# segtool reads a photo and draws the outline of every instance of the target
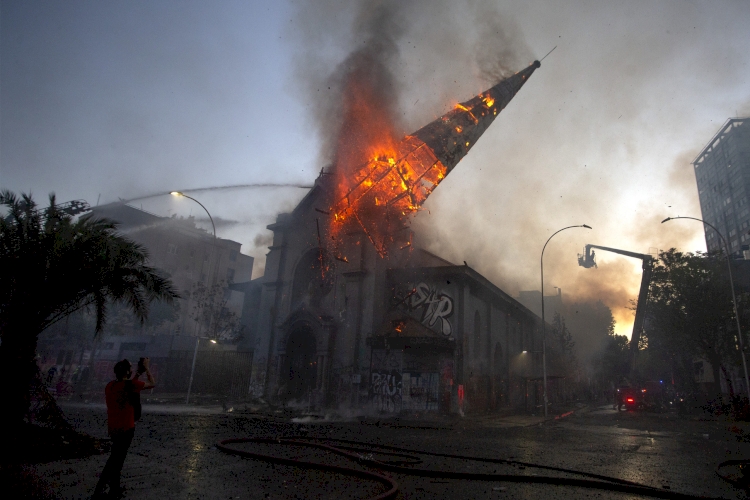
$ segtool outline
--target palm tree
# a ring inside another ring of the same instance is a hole
[[[143,247],[117,234],[115,222],[86,216],[75,218],[59,210],[56,206],[54,193],[50,195],[49,207],[39,210],[31,195],[22,194],[21,198],[4,189],[0,194],[0,206],[6,207],[7,215],[0,219],[0,361],[0,378],[6,381],[5,407],[10,423],[21,424],[29,407],[29,388],[38,373],[35,357],[38,335],[46,328],[76,311],[87,308],[95,311],[96,323],[95,335],[99,334],[107,319],[108,303],[124,303],[141,322],[146,319],[151,301],[160,300],[169,302],[179,297],[172,283],[147,264],[147,252]]]

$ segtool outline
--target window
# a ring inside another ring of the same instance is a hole
[[[230,250],[229,256],[229,260],[233,262],[236,261],[237,257],[239,252],[235,250]]]
[[[230,283],[234,282],[235,270],[231,268],[227,268],[226,277],[227,281]]]

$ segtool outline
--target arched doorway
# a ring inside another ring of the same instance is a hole
[[[294,327],[289,336],[286,347],[286,365],[282,376],[285,380],[281,383],[286,383],[286,396],[290,399],[306,399],[308,395],[316,386],[317,367],[316,350],[316,340],[312,329],[309,325],[304,324]]]

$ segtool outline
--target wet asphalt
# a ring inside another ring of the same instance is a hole
[[[214,499],[368,498],[384,491],[382,484],[342,474],[273,464],[226,454],[215,447],[219,440],[242,437],[283,437],[300,436],[344,439],[432,452],[519,461],[528,465],[490,463],[414,454],[423,461],[417,466],[434,470],[509,475],[527,477],[575,478],[580,476],[535,468],[533,464],[575,470],[628,480],[667,491],[708,497],[745,498],[745,493],[716,476],[716,465],[725,460],[750,458],[750,427],[719,420],[680,417],[673,413],[653,414],[614,411],[607,407],[582,408],[564,418],[539,423],[539,418],[453,417],[423,419],[404,417],[398,419],[374,417],[329,421],[312,417],[296,423],[283,413],[255,413],[240,410],[227,413],[215,408],[154,406],[145,409],[123,471],[122,482],[127,489],[126,498],[141,499],[199,498]],[[402,499],[435,498],[465,499],[484,498],[642,498],[632,494],[554,484],[413,477],[395,473],[384,473],[398,482]],[[41,479],[58,498],[89,498],[108,455],[28,466],[29,471]],[[365,470],[373,470],[328,452],[264,444],[237,444],[235,448]],[[100,405],[63,407],[67,416],[77,429],[98,437],[106,437],[106,413]],[[389,459],[372,451],[374,458]]]

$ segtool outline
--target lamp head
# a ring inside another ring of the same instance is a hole
[[[218,342],[214,339],[210,339],[210,342],[214,344],[215,344]]]
[[[670,217],[665,218],[663,221],[660,222],[662,223],[672,220],[672,218]]]
[[[591,227],[586,224],[584,224],[580,227],[591,229],[592,229]]]
[[[171,191],[170,193],[171,195],[179,197],[184,196],[182,192],[176,191]]]

